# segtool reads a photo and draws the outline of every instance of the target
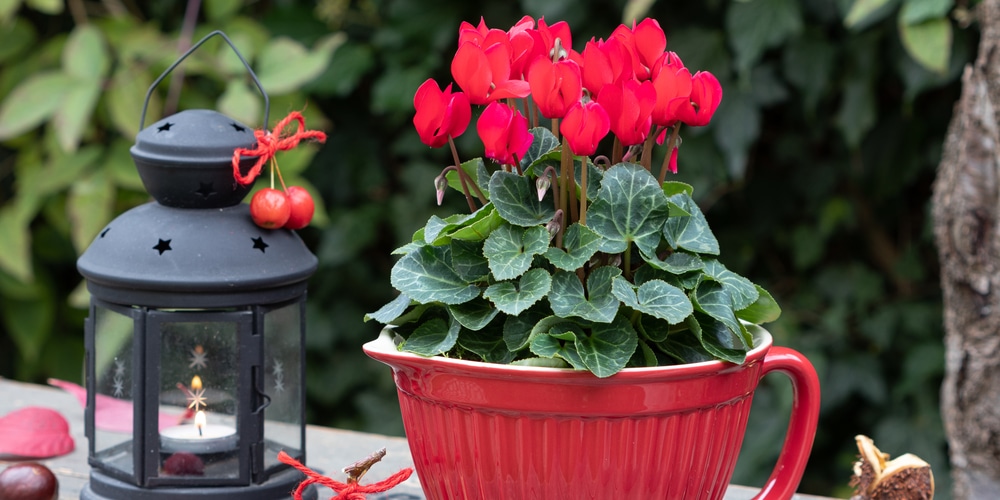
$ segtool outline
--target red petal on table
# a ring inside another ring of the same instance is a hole
[[[12,412],[0,418],[0,456],[39,458],[53,457],[70,453],[74,448],[74,442],[69,433],[69,425],[65,418],[55,410],[39,407],[26,407]]]
[[[97,394],[95,398],[95,427],[102,430],[125,433],[131,433],[133,428],[133,406],[131,401],[121,400],[107,395]],[[80,402],[82,406],[86,407],[87,399],[87,393],[85,388],[73,383],[56,379],[49,379],[48,384],[61,388],[74,395]],[[174,416],[160,412],[158,425],[159,429],[175,426],[182,422],[183,416]]]

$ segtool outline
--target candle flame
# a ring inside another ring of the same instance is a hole
[[[198,431],[199,436],[201,436],[203,432],[203,428],[207,425],[207,420],[206,416],[204,412],[199,410],[195,413],[194,423]]]
[[[203,386],[200,376],[196,375],[192,378],[191,384],[191,388],[194,390],[198,390],[202,388]]]

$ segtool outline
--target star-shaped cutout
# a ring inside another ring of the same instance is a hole
[[[198,389],[188,393],[188,398],[189,403],[187,408],[192,409],[196,412],[200,410],[202,406],[207,406],[205,398],[205,389],[204,388]]]
[[[123,396],[124,392],[124,383],[123,379],[119,378],[115,378],[113,381],[113,392],[114,396],[119,398]]]
[[[191,352],[189,368],[205,368],[207,365],[207,353],[201,345],[197,345]]]
[[[263,253],[265,253],[265,250],[269,245],[264,242],[262,237],[251,238],[254,242],[253,247],[255,249],[259,249]]]
[[[169,122],[165,122],[164,124],[157,128],[157,131],[169,131],[170,129],[174,124]]]
[[[213,186],[213,182],[199,182],[200,186],[195,192],[201,196],[205,199],[208,199],[212,195],[216,193]]]
[[[165,251],[172,250],[169,243],[173,240],[168,239],[168,240],[159,239],[158,244],[151,248],[158,250],[161,256]]]
[[[240,132],[245,132],[246,128],[236,123],[231,123],[231,125],[235,131]]]

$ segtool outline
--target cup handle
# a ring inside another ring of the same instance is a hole
[[[793,401],[789,424],[782,449],[775,467],[759,494],[753,500],[787,500],[792,498],[799,484],[810,454],[815,435],[820,408],[820,387],[818,377],[812,364],[804,355],[792,349],[781,347],[771,347],[763,362],[761,376],[771,372],[779,372],[789,377],[792,383]]]

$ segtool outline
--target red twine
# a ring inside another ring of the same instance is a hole
[[[328,487],[336,493],[330,500],[340,499],[345,500],[366,500],[366,494],[386,492],[409,478],[413,471],[411,468],[402,469],[389,477],[377,483],[366,485],[362,485],[355,481],[349,479],[347,483],[342,483],[320,474],[307,467],[281,450],[278,455],[279,461],[293,467],[307,476],[293,492],[293,499],[302,500],[303,493],[310,484],[318,484]]]
[[[272,159],[278,151],[285,151],[295,148],[302,139],[314,139],[324,143],[327,135],[323,132],[314,130],[305,130],[305,121],[301,113],[294,111],[275,125],[275,134],[264,129],[254,130],[254,135],[257,140],[256,148],[237,148],[234,153],[232,162],[234,177],[241,185],[247,185],[251,183],[257,178],[266,162]],[[244,156],[259,157],[245,177],[240,170],[240,159]],[[284,135],[282,131],[294,121],[298,123],[297,130],[289,135]]]

